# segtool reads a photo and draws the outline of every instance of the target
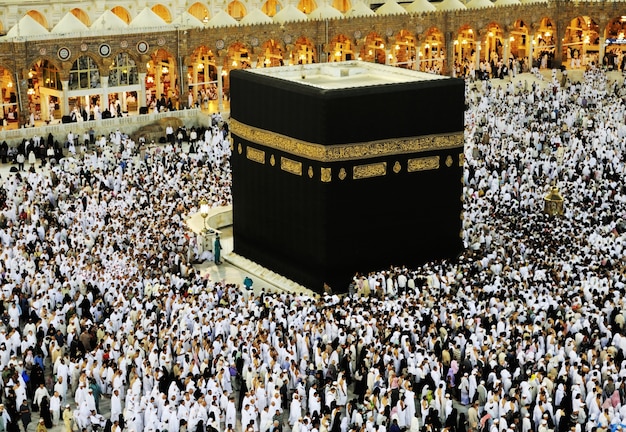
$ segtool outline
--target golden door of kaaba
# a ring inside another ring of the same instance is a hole
[[[233,144],[233,231],[235,252],[319,292],[326,282],[337,292],[345,291],[354,273],[382,269],[392,265],[415,266],[431,260],[457,257],[461,250],[462,183],[464,88],[463,80],[354,61],[342,63],[231,71],[231,129]]]

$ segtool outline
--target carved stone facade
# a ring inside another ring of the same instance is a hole
[[[558,67],[569,62],[569,52],[592,52],[601,62],[610,37],[617,38],[626,13],[626,2],[585,2],[551,1],[547,3],[529,4],[481,9],[362,17],[215,28],[194,28],[179,26],[161,31],[75,37],[43,38],[31,37],[0,40],[0,83],[4,98],[4,107],[13,106],[24,123],[33,107],[29,101],[48,85],[40,69],[56,72],[57,86],[43,92],[37,106],[47,114],[46,98],[52,95],[59,105],[57,115],[67,115],[71,109],[67,99],[98,97],[104,107],[109,103],[110,95],[134,91],[138,109],[147,105],[146,90],[157,98],[163,93],[179,109],[188,105],[189,97],[195,102],[200,91],[212,86],[220,99],[228,96],[230,69],[354,59],[387,63],[409,68],[433,70],[450,75],[455,73],[455,64],[465,60],[477,65],[481,59],[520,57],[537,58],[538,40],[551,52],[549,67]],[[132,85],[116,87],[117,81],[109,84],[109,74],[116,68],[120,58],[131,60],[136,75]],[[69,87],[71,80],[85,73],[76,63],[81,58],[89,58],[87,69],[93,71],[91,86],[79,86],[72,92]],[[591,39],[581,33],[572,43],[568,28],[578,17],[590,27],[597,28]],[[33,85],[33,75],[38,76],[39,81]]]

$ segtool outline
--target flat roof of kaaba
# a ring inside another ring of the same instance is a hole
[[[350,61],[325,64],[301,65],[254,69],[238,69],[230,71],[230,84],[231,118],[244,125],[311,143],[326,145],[369,142],[380,140],[462,132],[464,115],[464,80],[413,71],[386,65]]]
[[[448,77],[405,69],[355,60],[354,61],[288,66],[267,68],[247,69],[248,72],[326,90],[355,88],[377,86],[402,83],[431,81],[449,79]]]

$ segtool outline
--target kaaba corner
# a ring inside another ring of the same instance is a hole
[[[327,282],[335,291],[345,291],[354,273],[385,268],[391,265],[418,265],[427,261],[456,257],[461,251],[462,180],[464,112],[464,81],[387,66],[354,61],[261,69],[231,71],[231,114],[233,190],[233,231],[235,252],[317,291]]]

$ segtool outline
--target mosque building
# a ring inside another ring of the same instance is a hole
[[[6,122],[24,123],[32,115],[43,121],[64,118],[77,106],[90,117],[96,104],[102,112],[112,105],[130,113],[146,112],[152,102],[166,101],[179,110],[193,104],[223,103],[229,96],[229,72],[235,69],[342,61],[355,59],[448,75],[463,75],[479,69],[481,62],[493,64],[511,59],[521,72],[534,66],[548,68],[558,67],[583,68],[589,63],[602,61],[621,68],[626,38],[626,3],[618,1],[471,0],[465,4],[458,0],[400,2],[389,0],[383,4],[367,4],[360,0],[266,0],[156,1],[76,2],[52,0],[47,2],[31,1],[2,2],[6,11],[0,19],[0,85],[2,96],[0,117]]]

